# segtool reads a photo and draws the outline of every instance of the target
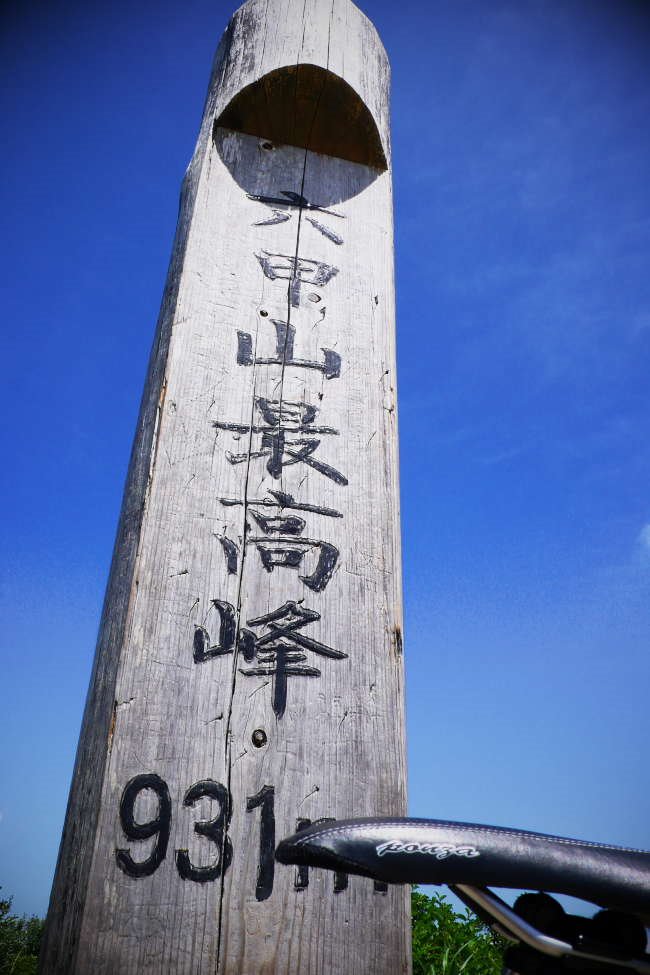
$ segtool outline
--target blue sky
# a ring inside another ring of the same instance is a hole
[[[368,1],[364,7],[385,41],[392,63],[402,495],[411,814],[512,825],[649,847],[650,797],[647,781],[650,591],[650,445],[648,438],[650,323],[650,16],[647,5],[623,0]],[[2,504],[0,740],[0,883],[20,913],[46,910],[136,414],[173,238],[180,182],[196,139],[212,55],[232,8],[204,0],[50,4],[15,0],[5,6],[0,42],[5,82],[0,98],[5,122],[0,189],[5,230],[0,243],[6,278],[3,302]]]

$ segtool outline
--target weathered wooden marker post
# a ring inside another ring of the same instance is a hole
[[[196,151],[184,182],[176,240],[136,436],[51,904],[41,972],[83,975],[162,973],[392,975],[409,971],[408,890],[377,890],[371,881],[274,864],[274,846],[282,836],[319,817],[405,814],[405,784],[391,189],[387,57],[372,25],[349,0],[250,0],[234,16],[218,50]]]

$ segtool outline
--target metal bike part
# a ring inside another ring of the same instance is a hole
[[[450,885],[450,889],[472,909],[479,908],[481,916],[489,915],[498,925],[507,937],[512,937],[540,953],[554,958],[569,957],[622,968],[626,968],[644,975],[650,975],[650,960],[637,958],[615,957],[578,949],[569,943],[542,933],[514,912],[512,908],[490,891],[483,888],[477,888],[466,885]]]

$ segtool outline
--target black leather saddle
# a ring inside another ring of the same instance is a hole
[[[650,975],[650,955],[646,954],[646,924],[650,924],[650,852],[606,845],[514,829],[434,820],[399,818],[368,818],[352,820],[326,820],[312,825],[279,843],[275,856],[280,862],[342,871],[390,883],[446,884],[486,922],[530,952],[564,960],[561,966],[548,971],[565,971],[576,965],[580,971],[641,972]],[[566,914],[549,893],[572,895],[602,908],[592,921]],[[545,893],[521,897],[513,909],[490,891],[490,886]],[[535,970],[525,959],[517,961],[519,971]]]

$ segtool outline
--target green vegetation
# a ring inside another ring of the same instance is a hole
[[[44,921],[35,917],[28,918],[10,915],[12,900],[0,898],[0,975],[36,975],[39,949],[44,925]]]
[[[413,975],[500,975],[502,968],[503,943],[467,909],[459,915],[441,893],[436,893],[431,897],[414,890],[412,894],[412,925]]]
[[[435,893],[431,898],[416,890],[412,891],[412,919],[413,975],[501,975],[503,944],[489,930],[467,910],[459,915],[441,893]],[[0,899],[0,975],[36,975],[38,955],[45,921],[34,917],[28,918],[11,915],[11,899]]]

